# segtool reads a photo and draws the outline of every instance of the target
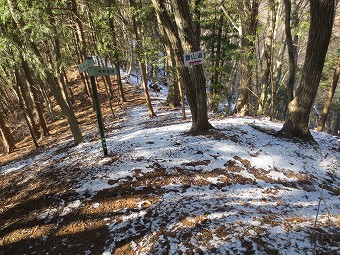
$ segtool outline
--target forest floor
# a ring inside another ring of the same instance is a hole
[[[19,145],[20,149],[8,156],[0,156],[0,254],[6,255],[41,254],[117,254],[323,254],[339,254],[340,240],[340,153],[336,138],[323,133],[312,132],[318,144],[305,144],[277,138],[262,132],[258,129],[278,130],[283,124],[262,119],[210,116],[210,121],[216,129],[199,135],[187,133],[190,128],[190,121],[181,119],[180,111],[167,108],[161,95],[153,93],[153,104],[157,117],[148,119],[141,90],[125,83],[128,102],[114,107],[115,117],[111,114],[103,93],[101,98],[109,155],[104,158],[97,129],[96,117],[91,106],[77,89],[75,106],[85,142],[74,147],[66,121],[62,119],[50,125],[51,135],[41,140],[39,149],[33,148],[28,136]]]

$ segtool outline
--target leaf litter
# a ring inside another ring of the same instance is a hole
[[[142,106],[127,108],[123,122],[108,124],[106,136],[109,156],[103,157],[99,139],[89,139],[77,146],[69,146],[70,140],[29,158],[11,162],[1,167],[1,212],[0,254],[227,254],[338,254],[340,242],[340,174],[340,157],[336,138],[322,133],[312,132],[319,145],[302,144],[274,137],[251,126],[280,130],[282,123],[261,119],[229,117],[225,118],[211,118],[211,123],[216,129],[197,135],[189,135],[190,123],[181,119],[180,113],[163,108],[158,99],[154,104],[158,114],[157,118],[147,118],[147,110]]]

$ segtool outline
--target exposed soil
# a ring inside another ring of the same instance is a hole
[[[150,161],[147,172],[135,168],[133,177],[113,179],[108,179],[107,183],[111,186],[93,195],[85,193],[81,198],[75,191],[77,180],[84,178],[97,178],[82,170],[82,161],[63,169],[53,167],[41,168],[33,164],[44,164],[37,161],[21,171],[14,171],[0,177],[0,254],[7,255],[40,254],[103,254],[103,249],[114,242],[116,247],[109,252],[112,254],[133,254],[136,249],[147,254],[170,254],[170,239],[180,239],[186,248],[175,254],[219,254],[218,250],[209,243],[215,236],[220,238],[232,235],[236,228],[244,227],[243,234],[239,237],[244,251],[234,254],[254,254],[255,248],[252,243],[256,244],[263,254],[281,254],[279,250],[271,245],[270,235],[262,225],[278,226],[295,231],[298,223],[312,222],[313,219],[286,215],[284,222],[276,213],[269,213],[265,207],[260,211],[263,215],[260,226],[252,228],[243,225],[241,221],[228,225],[219,225],[214,229],[208,227],[213,224],[207,214],[187,215],[178,213],[172,214],[171,218],[160,209],[162,197],[168,192],[183,194],[192,188],[207,187],[217,193],[223,191],[231,185],[257,185],[259,180],[273,185],[269,188],[263,188],[263,198],[260,202],[269,202],[290,212],[288,207],[278,199],[277,194],[286,188],[292,188],[309,192],[316,188],[312,183],[315,177],[305,173],[297,174],[289,170],[281,169],[273,170],[282,173],[286,177],[295,180],[290,182],[284,180],[271,178],[266,170],[253,167],[250,161],[237,156],[225,163],[224,167],[204,171],[194,168],[211,164],[212,160],[189,161],[167,170],[156,161]],[[39,141],[40,148],[35,149],[28,137],[18,144],[18,150],[11,154],[1,156],[1,165],[34,155],[61,145],[56,153],[67,153],[73,142],[63,144],[64,140],[72,137],[64,118],[50,124],[51,135]],[[115,117],[113,117],[102,87],[101,94],[104,123],[119,123],[123,121],[126,108],[144,104],[141,91],[125,83],[124,87],[128,102],[121,104],[114,102]],[[96,118],[90,103],[78,86],[73,88],[76,95],[75,107],[80,125],[88,140],[98,139],[96,131],[97,127]],[[337,231],[340,224],[338,219],[326,233],[321,226],[311,230],[310,236],[318,240],[318,244],[334,245],[340,242],[340,236]],[[116,232],[113,237],[110,227],[115,224],[122,224],[124,217],[144,212],[143,217],[135,221],[130,221]],[[230,136],[214,130],[203,135],[215,140],[226,139],[235,142],[239,141],[239,135]],[[234,209],[233,205],[217,202],[211,205],[216,212]],[[152,232],[152,225],[155,220],[165,225],[175,221],[171,228],[163,228]],[[194,245],[190,240],[194,235],[197,241],[209,248],[204,251]],[[105,164],[109,165],[118,160],[118,156],[111,154]],[[327,182],[324,188],[335,193],[340,190]],[[146,250],[144,245],[145,240],[154,245]],[[255,178],[244,177],[241,172],[251,173]],[[318,254],[338,254],[321,250]],[[208,178],[218,178],[218,183],[211,182]],[[177,209],[182,205],[174,203],[172,208]],[[165,120],[161,125],[167,125],[172,120]],[[136,161],[146,160],[140,156]],[[214,160],[220,155],[211,155]],[[324,220],[325,228],[330,226]],[[245,238],[251,232],[252,238]],[[247,206],[248,201],[240,201]],[[248,214],[240,211],[240,216]],[[204,154],[200,150],[195,154]]]
[[[134,208],[137,200],[129,197],[124,201],[109,200],[105,201],[105,207],[101,209],[99,214],[97,209],[85,204],[82,210],[75,211],[60,218],[62,209],[49,213],[49,220],[38,219],[37,215],[43,214],[48,208],[61,206],[75,198],[77,194],[75,194],[72,179],[78,179],[82,177],[81,165],[72,168],[64,169],[47,169],[39,174],[40,179],[35,178],[23,183],[21,181],[34,172],[35,168],[27,168],[23,171],[2,175],[0,179],[0,211],[1,215],[0,226],[0,254],[6,255],[25,254],[86,254],[87,250],[94,254],[101,254],[109,233],[107,228],[106,213],[124,206]],[[0,155],[0,166],[7,163],[29,158],[43,151],[53,148],[72,136],[65,118],[61,119],[49,124],[50,136],[45,137],[39,141],[39,149],[35,147],[29,136],[17,143],[17,149],[9,155]],[[74,109],[81,128],[88,140],[97,139],[97,119],[90,102],[79,84],[79,77],[71,76],[74,85],[72,89],[75,96]],[[113,99],[115,117],[112,115],[102,82],[98,78],[100,94],[99,95],[102,107],[103,121],[109,123],[121,122],[124,117],[125,108],[144,104],[144,99],[141,91],[134,86],[124,83],[124,91],[128,102],[120,103]],[[70,142],[59,149],[59,153],[66,152],[74,144]],[[99,196],[90,201],[92,202],[104,200]],[[59,107],[55,105],[54,109],[60,117]],[[115,87],[117,86],[114,79],[111,79]]]

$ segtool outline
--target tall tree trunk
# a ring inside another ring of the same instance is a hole
[[[29,120],[30,126],[32,130],[33,134],[32,135],[35,139],[41,136],[40,135],[40,134],[38,126],[36,123],[34,116],[34,108],[32,105],[32,101],[30,97],[30,93],[31,94],[28,90],[28,86],[25,86],[24,81],[26,81],[27,80],[22,80],[22,77],[21,77],[18,69],[16,69],[15,73],[17,81],[17,86],[18,90],[17,90],[19,98],[23,99],[22,100],[22,103],[23,109],[25,113]]]
[[[220,69],[221,55],[222,37],[224,15],[221,10],[220,18],[219,18],[217,38],[216,51],[216,56],[214,66],[215,64],[214,71],[214,79],[217,86],[220,86],[220,72],[219,67]],[[220,92],[219,90],[218,92]]]
[[[224,16],[222,9],[221,11],[218,23],[218,28],[216,42],[216,53],[213,58],[214,58],[214,69],[211,81],[211,97],[210,99],[211,103],[210,108],[211,106],[211,110],[216,111],[218,110],[218,105],[220,100],[218,98],[221,93],[220,72],[221,53],[222,39],[223,22]],[[213,43],[213,52],[215,53],[215,48]]]
[[[90,88],[90,84],[87,78],[89,78],[88,77],[85,72],[83,72],[79,74],[82,82],[84,91],[87,96],[93,105],[92,98],[91,90]],[[77,33],[74,30],[73,32],[74,38],[73,42],[76,55],[77,55],[78,63],[82,63],[84,61],[84,57],[82,55],[80,47],[80,40]]]
[[[6,120],[1,111],[0,112],[0,139],[4,149],[4,153],[7,154],[12,152],[16,149],[15,144],[14,138],[13,138],[11,130],[6,121]]]
[[[267,23],[270,25],[267,37],[265,39],[264,53],[265,61],[265,68],[264,73],[261,79],[261,91],[258,102],[258,109],[257,114],[262,115],[264,114],[266,102],[267,101],[268,93],[269,88],[271,87],[272,93],[271,97],[272,101],[271,106],[274,107],[275,90],[273,84],[273,65],[274,45],[276,30],[276,26],[277,6],[275,0],[268,0],[268,4],[269,6]],[[272,113],[271,116],[272,118]]]
[[[282,11],[282,5],[278,2],[275,1],[277,0],[270,0],[270,2],[272,10],[272,19],[271,21],[272,25],[271,30],[271,34],[272,34],[270,38],[271,40],[271,56],[270,75],[271,95],[271,103],[270,120],[272,121],[274,117],[276,104],[276,96],[277,88],[275,84],[274,73],[274,58],[276,45],[277,26],[278,22],[277,21],[280,17],[280,15]]]
[[[309,34],[305,60],[300,84],[296,91],[294,99],[288,104],[288,110],[283,127],[279,132],[280,135],[287,138],[297,138],[308,141],[314,141],[308,127],[311,108],[315,98],[318,89],[325,58],[330,40],[333,25],[335,10],[335,0],[319,1],[321,0],[310,0],[310,11],[311,17]]]
[[[67,95],[69,95],[71,102],[69,102],[69,105],[73,105],[71,104],[75,101],[74,94],[71,87],[68,85],[70,84],[69,81],[67,74],[64,67],[62,67],[61,70],[61,80],[64,80],[66,85]]]
[[[336,111],[336,117],[334,122],[334,126],[332,132],[333,135],[340,135],[340,106],[339,106]]]
[[[188,3],[185,1],[177,1],[172,2],[176,23],[170,18],[169,12],[165,6],[164,1],[158,0],[152,0],[154,6],[161,22],[164,28],[175,53],[176,59],[176,63],[182,83],[185,89],[192,116],[192,124],[191,131],[203,131],[212,128],[212,127],[208,120],[207,113],[207,102],[205,80],[202,65],[194,66],[190,75],[188,68],[184,68],[183,57],[184,52],[190,52],[199,50],[198,40],[195,39],[194,34],[191,34],[192,28],[191,16],[190,16]]]
[[[294,94],[295,77],[296,73],[297,63],[297,44],[298,36],[294,34],[294,39],[293,39],[291,31],[291,15],[292,11],[291,4],[291,0],[284,0],[285,10],[285,26],[286,42],[288,50],[289,68],[288,78],[287,83],[287,101],[288,103],[293,100]],[[297,0],[293,0],[294,2],[294,6],[295,6],[293,14],[293,27],[297,26],[298,22],[298,18],[296,5],[295,2]]]
[[[76,116],[75,115],[71,108],[69,107],[62,94],[60,88],[56,82],[52,74],[47,70],[45,72],[45,76],[50,86],[52,94],[53,94],[64,115],[66,118],[70,127],[71,131],[72,132],[75,144],[78,144],[83,142],[83,138],[82,133],[79,127]]]
[[[339,58],[337,67],[335,69],[333,77],[331,86],[329,90],[327,98],[322,112],[320,120],[318,124],[317,130],[319,131],[323,131],[325,126],[326,120],[329,113],[330,108],[335,91],[336,90],[339,79],[340,73],[340,60]]]
[[[193,114],[193,121],[191,131],[198,132],[206,130],[212,128],[212,125],[208,122],[207,105],[206,82],[204,73],[202,65],[196,65],[191,68],[189,67],[190,74],[191,82],[192,87],[193,85],[195,95],[191,98],[195,98],[194,103],[196,108]],[[178,34],[181,44],[184,53],[194,52],[200,50],[199,38],[197,37],[199,34],[196,30],[196,34],[191,32],[195,30],[194,29],[189,6],[188,1],[176,0],[172,2],[172,6],[174,11],[176,25],[178,29]],[[195,29],[198,29],[197,25]]]
[[[36,111],[38,116],[40,126],[42,130],[41,135],[45,136],[49,135],[49,132],[44,114],[41,101],[39,95],[40,94],[38,89],[37,88],[33,79],[31,71],[28,64],[26,60],[24,60],[23,56],[21,56],[22,66],[23,69],[27,80],[29,84],[32,91],[33,98],[35,106]]]
[[[54,67],[56,71],[58,74],[60,83],[62,84],[61,89],[62,87],[62,93],[64,97],[70,108],[72,108],[72,104],[69,97],[68,92],[67,84],[65,80],[63,75],[61,66],[62,64],[62,58],[60,46],[60,41],[58,36],[57,25],[54,17],[52,12],[52,8],[50,3],[48,3],[46,8],[46,12],[48,15],[51,28],[53,35],[53,40],[55,63]]]
[[[151,99],[149,95],[148,86],[148,82],[146,66],[144,58],[142,55],[141,51],[143,50],[143,44],[142,39],[139,32],[138,31],[138,26],[136,17],[133,13],[132,18],[132,20],[133,30],[136,41],[136,46],[139,64],[140,64],[140,68],[142,77],[142,83],[144,91],[144,94],[146,101],[147,104],[149,117],[155,117],[156,115],[153,110]],[[130,6],[132,7],[136,7],[136,3],[135,0],[129,0]]]
[[[104,84],[105,91],[107,99],[107,101],[109,104],[110,109],[112,114],[112,117],[115,118],[115,115],[112,102],[110,92],[108,87],[112,86],[112,84],[109,76],[102,76],[102,80]],[[107,77],[110,82],[108,83],[106,79]]]
[[[202,0],[195,0],[193,14],[193,19],[192,23],[195,35],[198,41],[199,46],[200,45],[201,31],[201,21],[200,23],[201,15],[201,10],[200,12],[201,6],[200,7]]]
[[[71,18],[73,19],[75,26],[75,36],[77,45],[75,46],[79,47],[80,62],[82,62],[86,60],[88,52],[86,39],[85,36],[83,25],[81,18],[78,12],[78,5],[76,0],[72,0],[68,1],[70,12],[71,10]],[[92,105],[93,105],[89,79],[86,73],[80,73],[81,79],[84,85],[84,89],[86,93],[91,101]]]
[[[54,77],[50,70],[46,69],[45,68],[44,73],[45,77],[50,86],[51,90],[51,91],[62,111],[67,120],[71,130],[74,140],[75,144],[78,144],[83,142],[83,138],[82,133],[79,127],[77,119],[73,111],[69,106],[63,95],[60,87],[58,83],[58,78]],[[33,51],[42,63],[44,63],[43,59],[36,44],[33,42],[31,42],[31,47]]]
[[[53,106],[52,102],[47,94],[47,89],[40,76],[37,76],[37,79],[39,84],[40,90],[46,104],[50,117],[53,123],[56,119],[56,116],[53,110]]]
[[[113,45],[115,49],[114,51],[115,67],[117,71],[117,80],[119,95],[121,103],[122,102],[127,102],[126,98],[124,93],[123,86],[121,79],[120,68],[121,68],[118,50],[117,39],[117,38],[113,21],[113,17],[110,16],[109,19],[109,25],[113,41]]]
[[[169,87],[166,103],[172,107],[177,107],[181,105],[181,99],[180,95],[182,94],[180,90],[182,90],[180,84],[180,78],[178,77],[178,73],[176,63],[175,54],[172,45],[167,36],[166,32],[161,23],[159,15],[157,15],[158,25],[160,36],[161,42],[163,43],[163,47],[167,58],[164,58],[164,78],[166,78],[167,83]],[[182,106],[184,108],[184,100]]]
[[[239,6],[241,25],[241,29],[242,33],[241,38],[241,46],[242,52],[240,70],[240,84],[239,95],[236,106],[235,112],[243,116],[249,114],[250,93],[252,90],[252,76],[253,68],[254,44],[255,37],[256,35],[258,14],[259,0],[244,0],[239,2]]]
[[[32,124],[27,114],[26,113],[25,105],[21,90],[22,86],[22,81],[20,76],[19,71],[17,67],[15,67],[14,74],[15,74],[16,86],[15,88],[16,90],[19,101],[19,104],[25,119],[27,125],[29,129],[32,140],[36,148],[38,148],[39,147],[34,130],[32,126]]]
[[[94,23],[91,11],[89,8],[88,3],[86,0],[84,3],[86,5],[87,13],[89,19],[89,23],[90,31],[88,32],[89,36],[87,37],[91,40],[89,40],[89,44],[91,49],[95,49],[96,55],[98,51],[97,42],[96,44],[97,40],[96,30],[94,26]]]
[[[170,61],[167,67],[167,81],[169,88],[169,90],[167,98],[167,103],[171,105],[173,107],[177,107],[181,105],[180,89],[178,76],[175,57],[173,50],[170,44],[164,46],[167,55]]]
[[[77,2],[76,0],[72,0],[70,1],[69,2],[69,9],[71,10],[73,19],[75,23],[76,27],[76,34],[80,44],[80,49],[82,60],[83,61],[86,59],[87,55],[87,45],[84,31],[82,21],[78,12],[78,7]]]
[[[67,120],[71,130],[74,140],[75,144],[78,144],[83,142],[83,138],[82,133],[79,127],[77,119],[72,109],[70,108],[63,95],[60,87],[58,83],[58,78],[54,77],[50,70],[46,69],[45,68],[44,73],[45,77],[50,87],[52,93]],[[41,62],[42,63],[44,63],[43,58],[37,46],[34,42],[31,42],[31,47],[33,51],[38,58]]]

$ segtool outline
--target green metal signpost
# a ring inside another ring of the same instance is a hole
[[[90,77],[91,85],[93,93],[93,99],[95,104],[95,108],[97,117],[99,130],[103,149],[104,155],[105,156],[107,156],[108,152],[107,151],[107,147],[105,138],[104,125],[102,120],[102,116],[101,111],[96,84],[95,76],[104,76],[115,75],[117,71],[113,68],[106,68],[98,67],[94,66],[94,62],[92,58],[93,57],[88,57],[84,62],[78,65],[79,71],[82,72],[88,71],[88,73]]]

